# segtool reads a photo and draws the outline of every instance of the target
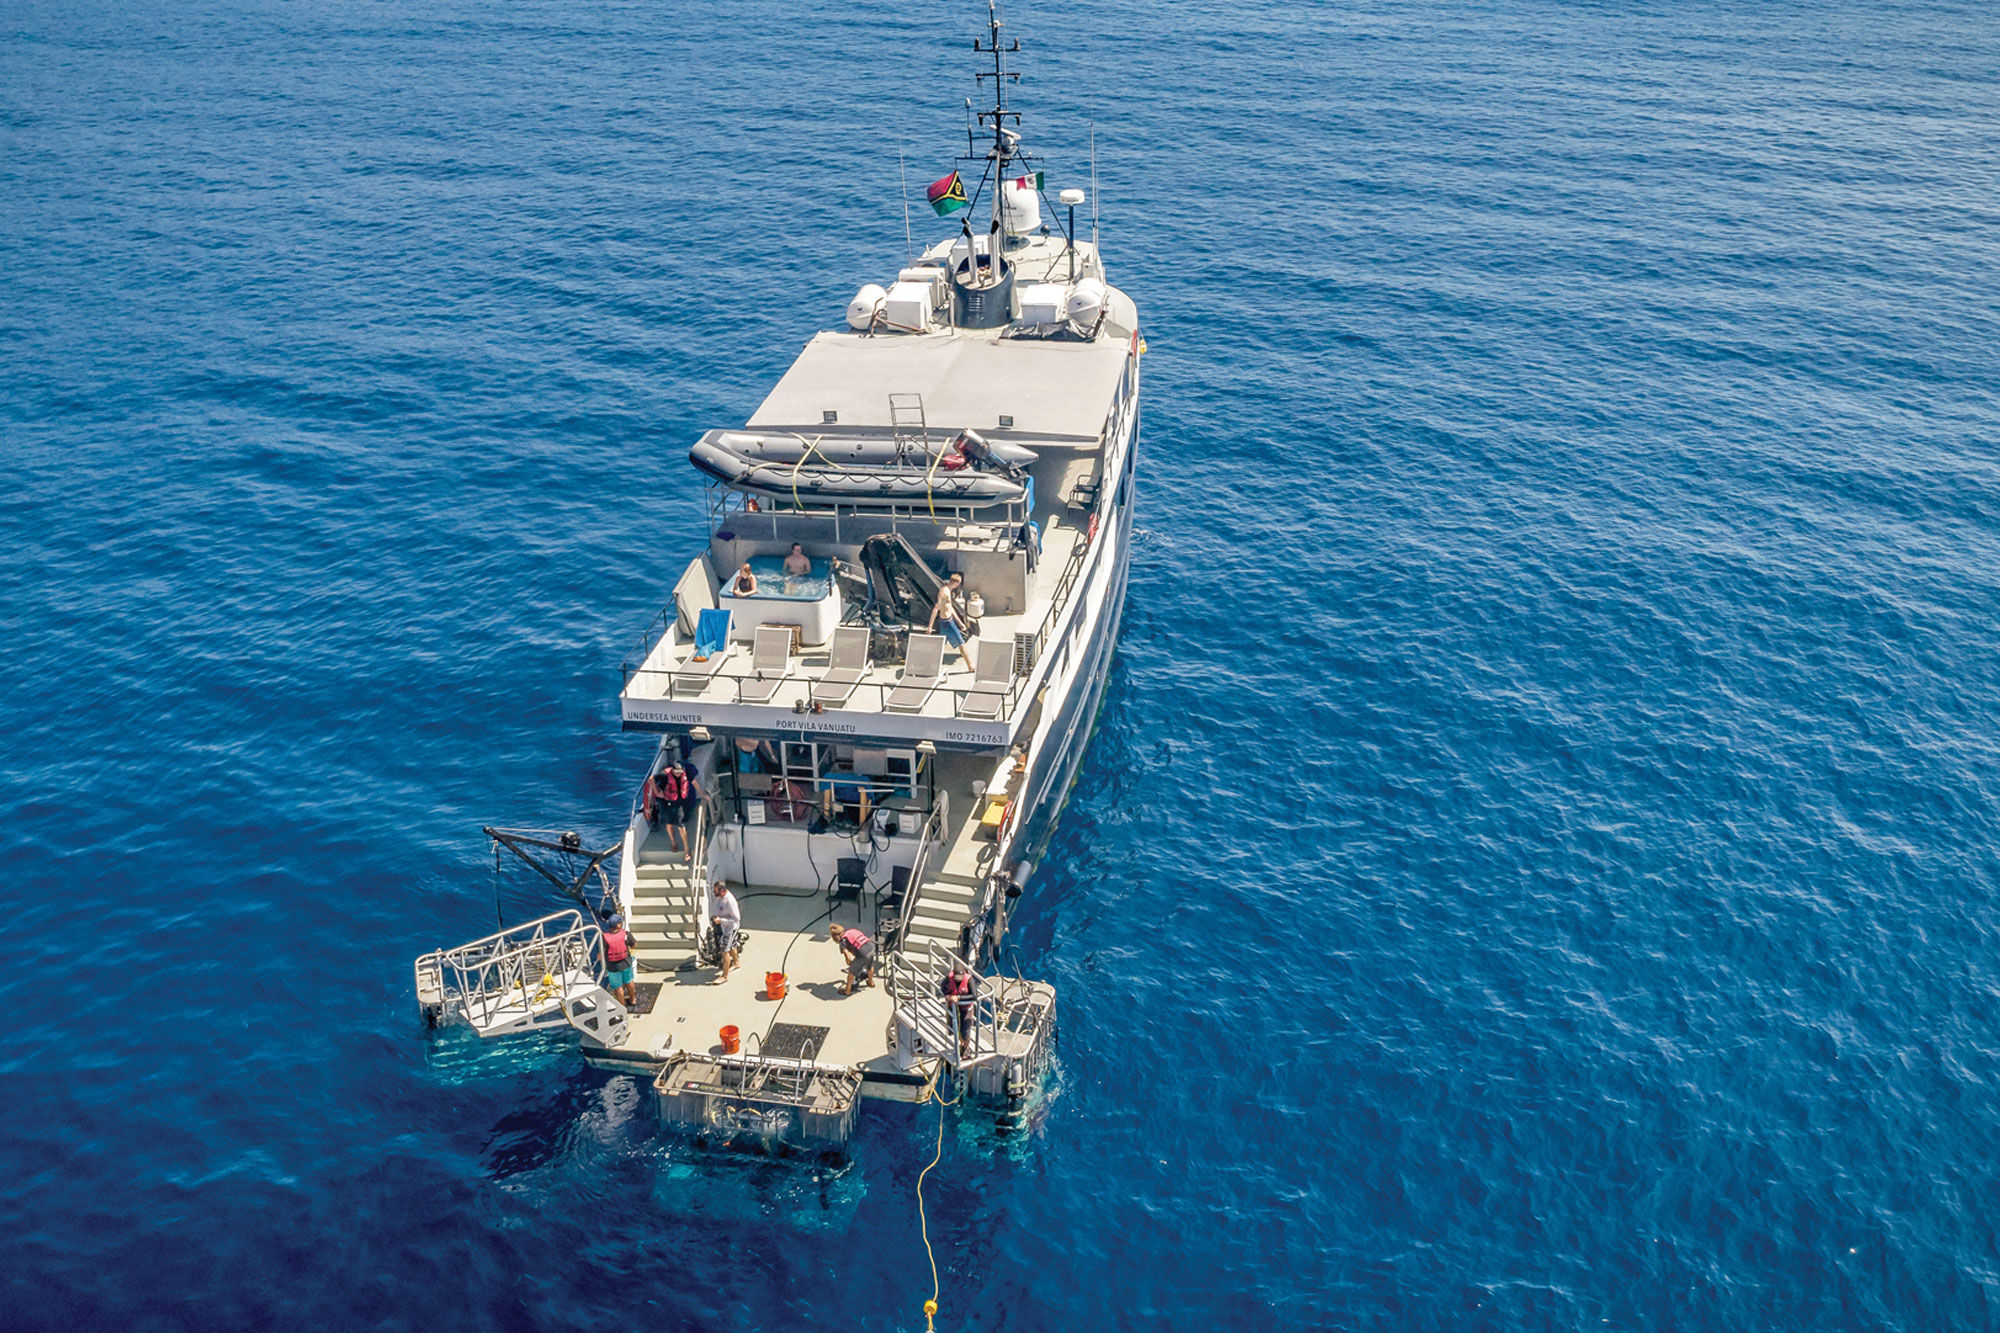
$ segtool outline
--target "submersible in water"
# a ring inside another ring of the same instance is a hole
[[[990,18],[993,102],[967,140],[966,168],[931,187],[939,215],[990,218],[909,258],[890,284],[862,286],[839,326],[817,334],[745,424],[702,434],[689,457],[707,479],[708,543],[677,574],[669,601],[623,669],[622,727],[663,737],[620,844],[599,857],[618,866],[614,909],[640,972],[630,1005],[607,986],[605,922],[572,910],[417,962],[419,1000],[432,1024],[467,1023],[485,1035],[574,1026],[592,1063],[648,1072],[665,1118],[720,1136],[805,1144],[843,1141],[867,1096],[913,1100],[954,1079],[975,1095],[1020,1099],[1044,1073],[1055,1028],[1055,990],[992,966],[1075,772],[1100,700],[1126,594],[1142,348],[1134,303],[1108,283],[1096,241],[1075,235],[1082,190],[1066,190],[1044,226],[1043,176],[1021,145],[997,16]]]

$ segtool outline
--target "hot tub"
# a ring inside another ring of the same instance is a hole
[[[811,558],[811,569],[804,575],[785,574],[782,555],[755,555],[747,558],[757,582],[757,592],[740,596],[733,591],[738,569],[720,570],[718,605],[732,611],[732,639],[751,642],[759,625],[798,625],[803,643],[817,646],[828,642],[841,619],[841,604],[826,557]]]

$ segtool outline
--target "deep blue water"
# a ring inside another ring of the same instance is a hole
[[[2000,876],[2000,22],[1981,4],[1020,2],[1028,127],[1056,186],[1083,182],[1095,123],[1107,254],[1150,339],[1139,546],[1121,655],[1082,779],[1021,924],[1017,962],[1063,989],[1060,1079],[1034,1132],[1001,1140],[975,1115],[952,1121],[932,1203],[947,1328],[1940,1329],[2000,1324]],[[928,1286],[912,1193],[936,1120],[872,1107],[857,1164],[842,1173],[716,1162],[651,1129],[634,1081],[587,1071],[557,1048],[431,1051],[415,1031],[409,958],[487,928],[497,895],[482,821],[615,828],[647,745],[615,734],[616,663],[661,601],[702,520],[686,443],[743,415],[855,286],[901,263],[897,149],[919,185],[951,165],[978,5],[215,4],[23,3],[0,7],[0,775],[10,964],[0,969],[0,1270],[10,1328],[920,1328]],[[513,875],[497,891],[515,917],[549,901]]]

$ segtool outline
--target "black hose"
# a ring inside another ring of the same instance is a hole
[[[833,915],[834,905],[830,902],[826,909],[810,923],[806,929],[795,935],[782,956],[779,972],[788,976],[789,954],[799,941],[812,934],[812,928]],[[778,1016],[792,993],[788,979],[785,994],[778,1002],[760,1040],[760,1051],[777,1022]],[[775,894],[773,896],[797,897],[803,895]]]

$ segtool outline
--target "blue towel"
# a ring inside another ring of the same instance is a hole
[[[695,656],[699,658],[710,657],[722,652],[727,645],[732,613],[727,609],[706,609],[700,611],[695,636]]]

